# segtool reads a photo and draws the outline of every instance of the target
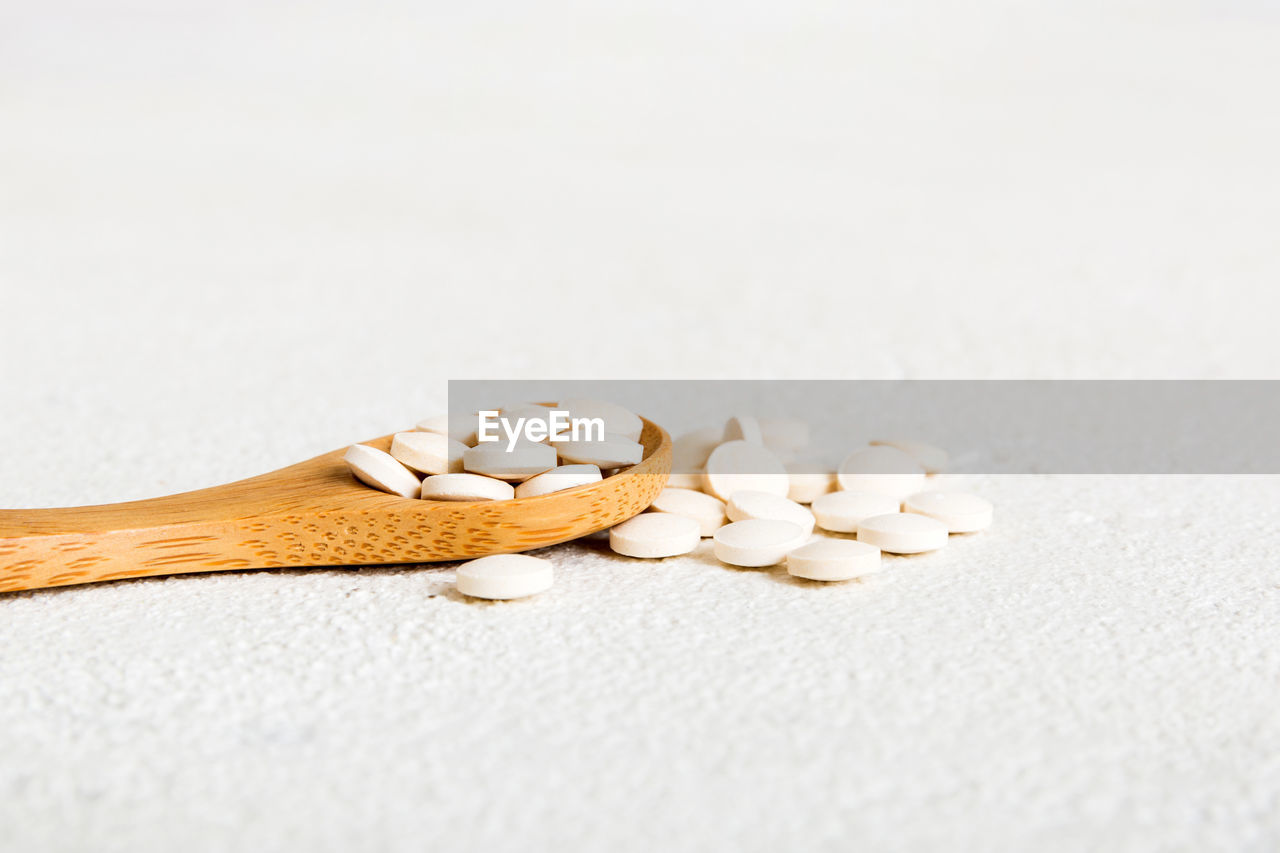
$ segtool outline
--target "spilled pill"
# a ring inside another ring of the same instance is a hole
[[[814,515],[811,511],[798,503],[773,493],[750,490],[738,490],[732,496],[726,505],[726,514],[731,523],[752,519],[768,519],[792,522],[801,528],[806,535],[812,533],[815,523]]]
[[[745,567],[760,567],[774,565],[783,561],[787,554],[804,544],[807,536],[800,526],[791,522],[761,519],[751,519],[727,524],[715,532],[713,549],[716,558],[728,564]]]
[[[865,519],[874,516],[899,512],[899,503],[897,498],[890,495],[872,492],[838,491],[820,496],[810,505],[818,527],[833,532],[856,532],[860,523]]]
[[[993,517],[993,505],[985,499],[972,493],[953,491],[926,491],[909,496],[904,502],[904,510],[909,513],[915,513],[935,519],[946,525],[950,533],[961,533],[976,532],[991,525]]]
[[[785,464],[789,480],[788,498],[802,504],[810,504],[817,498],[835,489],[836,485],[835,473],[827,466],[820,463],[806,462],[793,462]]]
[[[477,598],[503,600],[526,597],[545,591],[551,587],[554,579],[552,562],[544,559],[522,554],[502,554],[488,556],[466,562],[458,567],[456,575],[456,588],[462,594]]]
[[[857,540],[877,547],[882,551],[899,554],[919,553],[939,549],[948,543],[948,528],[941,522],[923,515],[907,513],[894,513],[867,518],[860,523],[857,533]]]
[[[711,454],[707,461],[703,477],[703,490],[727,502],[737,490],[765,491],[785,497],[790,487],[790,481],[785,468],[774,453],[762,446],[739,440],[722,443]]]
[[[680,555],[695,550],[701,539],[701,530],[699,522],[687,516],[661,512],[640,514],[611,528],[609,532],[610,547],[614,551],[625,556],[641,558],[661,558]]]
[[[923,490],[926,482],[924,469],[915,458],[897,448],[885,446],[875,446],[861,449],[849,455],[839,466],[837,477],[841,490],[874,492],[892,495],[900,500],[911,494]]]
[[[853,540],[820,539],[802,546],[788,554],[786,560],[788,572],[793,576],[816,581],[844,581],[878,573],[883,569],[880,549],[867,543]]]

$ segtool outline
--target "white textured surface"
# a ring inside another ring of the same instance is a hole
[[[226,482],[408,424],[441,406],[447,378],[582,376],[1111,376],[1262,377],[1276,374],[1280,116],[1272,106],[1280,15],[1261,1],[1208,4],[781,4],[770,12],[723,4],[269,6],[244,3],[51,3],[0,9],[0,447],[0,506],[116,501]],[[706,554],[652,563],[612,558],[599,543],[556,548],[557,587],[529,602],[473,604],[450,591],[450,568],[197,575],[0,597],[0,850],[780,849],[1116,849],[1273,850],[1280,842],[1280,539],[1276,479],[1012,479],[969,483],[997,504],[996,526],[857,585],[814,587],[773,571],[724,569]],[[480,347],[464,331],[479,304],[498,345]],[[381,323],[356,322],[353,293],[387,312]]]

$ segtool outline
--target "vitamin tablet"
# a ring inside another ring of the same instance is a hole
[[[827,466],[820,463],[793,462],[785,465],[789,479],[788,498],[802,504],[810,504],[818,497],[832,491],[836,485],[835,473]]]
[[[701,470],[688,473],[673,472],[669,477],[666,484],[666,487],[686,489],[694,491],[701,491],[703,478]]]
[[[553,566],[549,560],[522,554],[500,554],[483,557],[464,563],[458,567],[456,575],[456,587],[459,592],[470,597],[500,600],[515,599],[529,596],[548,590],[553,585]]]
[[[709,456],[703,476],[703,490],[727,502],[737,490],[766,491],[783,497],[788,493],[790,485],[786,470],[775,454],[762,446],[744,441],[731,441],[720,445]]]
[[[463,459],[463,464],[466,471],[508,481],[522,481],[556,467],[557,463],[557,451],[548,445],[518,440],[512,448],[503,442],[486,442],[466,450]]]
[[[470,501],[509,500],[515,498],[515,491],[512,485],[504,481],[472,473],[455,473],[429,476],[422,482],[421,499],[445,501]]]
[[[985,499],[972,493],[951,491],[926,491],[909,496],[904,502],[904,510],[909,513],[915,513],[935,519],[946,525],[950,533],[967,533],[986,529],[993,521],[993,505]]]
[[[715,497],[696,491],[668,486],[664,488],[650,506],[651,510],[690,517],[699,523],[701,536],[706,537],[712,536],[718,528],[726,524],[726,508],[724,503]]]
[[[946,525],[941,522],[923,515],[904,513],[895,513],[865,518],[858,527],[857,539],[889,553],[908,554],[936,550],[946,545],[948,541],[948,531]]]
[[[726,514],[731,523],[751,519],[769,519],[792,522],[801,528],[806,536],[813,531],[815,520],[812,512],[800,504],[773,493],[750,490],[739,490],[733,494],[726,507]]]
[[[713,427],[693,431],[682,435],[673,441],[672,456],[672,475],[699,472],[703,468],[710,454],[723,440],[723,429]]]
[[[913,457],[925,470],[929,474],[937,474],[945,469],[949,461],[948,454],[944,450],[924,442],[909,440],[896,439],[894,440],[874,440],[869,443],[874,446],[886,446],[895,448],[904,452]]]
[[[643,458],[643,445],[622,435],[606,433],[602,441],[586,440],[553,442],[552,447],[566,463],[593,464],[601,468],[617,468],[638,464]]]
[[[896,448],[884,446],[863,448],[849,455],[839,466],[837,477],[841,489],[852,491],[874,492],[892,495],[900,500],[911,494],[923,490],[926,481],[924,469],[913,457]]]
[[[362,482],[376,489],[407,498],[418,498],[420,484],[417,476],[388,453],[368,446],[356,444],[347,449],[343,459],[353,475]]]
[[[759,418],[757,421],[761,431],[764,445],[775,451],[798,451],[807,446],[810,439],[809,425],[802,420],[791,418]]]
[[[729,419],[724,428],[722,440],[726,442],[731,441],[746,441],[753,444],[763,445],[763,437],[760,426],[755,418],[747,416],[736,416]]]
[[[655,512],[638,515],[610,529],[610,546],[613,551],[626,556],[641,558],[661,558],[685,554],[697,547],[701,539],[700,522],[687,516],[661,512]]]
[[[535,497],[601,481],[602,477],[601,471],[597,466],[588,464],[576,464],[556,467],[534,476],[515,487],[515,498]]]
[[[459,473],[463,471],[463,454],[468,450],[465,445],[442,434],[420,431],[396,433],[393,439],[390,450],[390,455],[407,467],[424,474]]]
[[[897,498],[889,495],[871,492],[839,491],[820,496],[810,505],[818,527],[833,532],[856,532],[860,523],[865,519],[875,516],[895,513],[899,511],[899,503]]]
[[[598,418],[604,421],[604,433],[612,433],[626,438],[634,442],[638,442],[643,428],[643,422],[639,417],[622,406],[609,402],[579,398],[562,400],[556,408],[563,410],[567,410],[572,418]]]
[[[552,426],[551,409],[537,404],[523,404],[502,409],[496,418],[491,417],[490,422],[496,423],[496,427],[489,427],[489,435],[496,434],[504,444],[510,435],[516,435],[533,443],[547,443],[550,438]],[[537,431],[536,436],[526,432],[531,423]]]
[[[788,553],[802,546],[807,538],[801,527],[791,522],[766,519],[749,519],[728,524],[717,530],[714,536],[714,553],[716,558],[731,565],[747,567],[760,567],[781,563]]]
[[[820,539],[809,543],[789,553],[786,559],[788,572],[793,576],[816,581],[843,581],[879,573],[883,567],[880,550],[864,542],[835,539]]]
[[[446,434],[451,438],[467,446],[472,446],[477,443],[478,413],[461,413],[454,415],[444,414],[431,417],[419,422],[416,426],[417,430],[431,433]]]

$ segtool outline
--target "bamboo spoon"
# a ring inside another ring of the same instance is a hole
[[[342,459],[345,447],[286,468],[235,483],[166,497],[103,506],[0,511],[0,593],[119,579],[195,572],[288,567],[368,565],[444,561],[529,550],[567,541],[616,524],[643,511],[664,487],[671,464],[671,440],[662,428],[646,420],[640,440],[644,447],[643,462],[599,482],[537,497],[493,502],[449,502],[407,499],[374,490],[354,480]],[[393,437],[389,435],[366,443],[386,451]]]

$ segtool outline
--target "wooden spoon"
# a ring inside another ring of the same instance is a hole
[[[645,510],[665,484],[671,463],[671,440],[664,430],[646,419],[640,439],[645,448],[642,462],[600,482],[532,498],[486,502],[455,502],[409,499],[377,491],[354,480],[342,459],[346,447],[283,469],[238,482],[172,496],[101,506],[0,511],[0,592],[192,572],[290,567],[369,565],[445,561],[529,550],[567,541],[616,524]],[[389,435],[365,443],[387,451],[393,437]]]

